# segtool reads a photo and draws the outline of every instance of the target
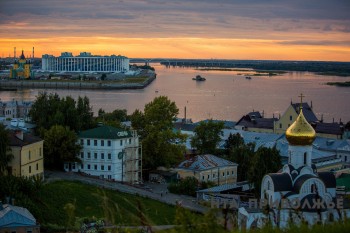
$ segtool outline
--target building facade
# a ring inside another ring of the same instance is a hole
[[[54,57],[56,56],[46,54],[42,56],[42,71],[63,72],[125,72],[129,71],[129,60],[127,57],[118,55],[104,56],[91,55],[91,53],[87,52],[81,52],[79,56],[74,56],[69,52],[64,52],[58,57]]]
[[[40,138],[30,134],[24,133],[20,129],[15,131],[10,131],[9,133],[11,153],[13,154],[13,158],[8,165],[7,174],[16,176],[31,177],[39,177],[44,178],[44,166],[43,143],[44,141]]]
[[[29,101],[19,101],[15,100],[9,101],[4,102],[0,100],[0,116],[2,116],[6,118],[24,118],[24,119],[28,117],[28,115],[33,103]]]
[[[15,61],[13,65],[10,69],[10,77],[13,78],[27,78],[34,77],[34,73],[32,69],[33,64],[32,64],[31,60],[25,58],[23,50],[22,49],[22,53],[19,59],[15,59]]]
[[[237,182],[237,164],[210,154],[203,155],[198,155],[184,161],[180,163],[176,169],[175,169],[178,173],[179,178],[194,177],[200,182],[206,182],[210,181],[218,185],[228,184],[232,184]]]
[[[89,175],[96,176],[103,179],[132,183],[141,183],[142,159],[141,147],[139,143],[139,138],[136,131],[129,131],[108,126],[101,126],[96,128],[84,131],[79,134],[79,143],[81,144],[82,148],[80,152],[80,163],[66,163],[64,167],[65,171],[81,172]]]

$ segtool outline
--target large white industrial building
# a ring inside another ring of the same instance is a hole
[[[119,55],[104,56],[100,56],[92,55],[88,52],[81,52],[79,56],[74,56],[69,52],[64,52],[58,57],[54,57],[56,56],[46,54],[42,56],[42,71],[63,72],[125,72],[129,71],[129,60],[127,57]]]

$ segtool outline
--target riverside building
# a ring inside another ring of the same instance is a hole
[[[42,56],[42,71],[65,72],[125,72],[129,71],[129,60],[127,57],[119,55],[103,56],[93,55],[89,52],[81,52],[79,56],[74,56],[69,52],[64,52],[58,57],[54,57],[56,56],[46,54]]]

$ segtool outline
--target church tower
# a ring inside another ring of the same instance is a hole
[[[299,115],[294,123],[287,129],[286,134],[286,138],[289,143],[288,153],[289,155],[289,163],[296,169],[301,168],[299,167],[306,166],[311,167],[312,163],[312,144],[316,137],[316,133],[312,126],[308,123],[303,114],[302,105],[300,105],[300,111]],[[302,99],[303,95],[300,95],[301,99]]]

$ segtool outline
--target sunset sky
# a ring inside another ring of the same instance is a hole
[[[35,56],[39,57],[44,54],[60,55],[61,52],[69,51],[76,55],[81,51],[87,51],[101,55],[120,54],[131,58],[142,57],[238,59],[307,60],[350,61],[350,0],[344,0],[97,0],[0,0],[0,57],[13,56],[13,48],[17,47],[17,56],[23,48],[26,56],[30,56],[32,47],[35,47]]]

